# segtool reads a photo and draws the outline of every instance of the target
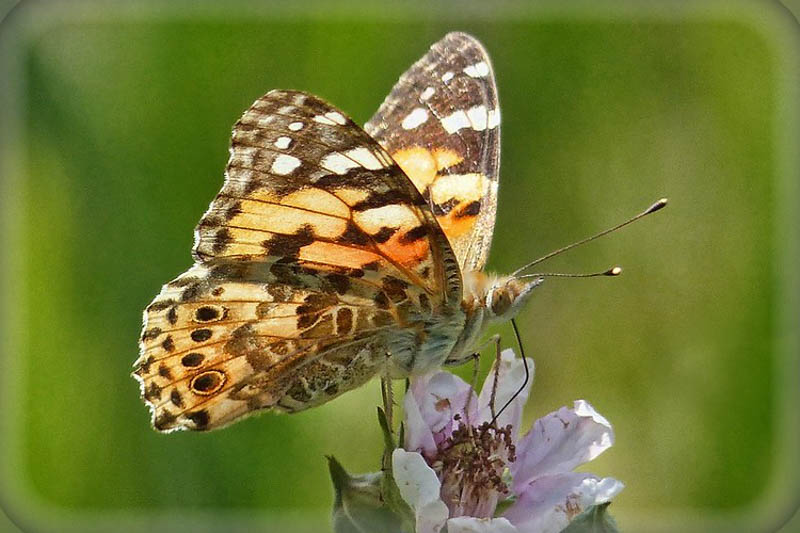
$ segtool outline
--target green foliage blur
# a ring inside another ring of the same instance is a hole
[[[170,531],[327,531],[333,495],[324,455],[333,454],[353,472],[378,470],[382,445],[374,409],[381,399],[376,382],[322,407],[293,416],[263,415],[211,434],[156,434],[129,373],[137,352],[142,310],[166,282],[189,267],[192,229],[221,185],[231,126],[254,99],[273,88],[302,89],[324,97],[362,123],[370,117],[401,73],[449,30],[469,31],[483,42],[493,58],[502,107],[502,168],[498,219],[489,269],[503,272],[634,214],[665,195],[671,206],[641,223],[548,262],[546,271],[588,272],[619,264],[626,270],[618,279],[546,280],[519,318],[525,351],[538,365],[526,422],[583,397],[613,423],[617,444],[587,469],[624,480],[626,488],[610,508],[623,531],[705,531],[771,516],[780,500],[796,489],[797,461],[787,454],[785,351],[797,334],[785,321],[793,285],[789,239],[796,235],[787,154],[792,138],[791,48],[786,44],[787,23],[776,13],[755,8],[563,10],[505,4],[496,10],[466,9],[454,20],[442,3],[434,7],[345,6],[227,3],[224,9],[132,3],[124,7],[85,5],[23,9],[6,24],[16,24],[14,95],[6,146],[16,166],[3,180],[4,239],[13,246],[4,260],[3,399],[2,495],[11,515],[59,530],[143,530],[151,523]],[[501,327],[505,347],[514,346],[510,328]],[[485,374],[492,359],[488,349],[481,366]]]

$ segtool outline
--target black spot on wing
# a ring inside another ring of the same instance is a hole
[[[378,243],[381,244],[387,241],[397,232],[398,228],[394,227],[390,227],[384,226],[376,233],[372,235],[373,240]]]
[[[160,376],[170,380],[172,379],[172,375],[170,370],[166,365],[162,363],[159,367],[158,371],[159,375]]]
[[[176,415],[165,409],[163,409],[153,422],[155,429],[162,431],[172,428],[177,418]]]
[[[337,239],[339,242],[361,246],[367,245],[369,242],[369,236],[352,221],[350,220],[347,224],[345,232]]]
[[[172,352],[175,348],[173,339],[172,339],[171,335],[167,335],[167,337],[163,340],[161,345],[164,350],[168,352]]]
[[[185,416],[194,423],[197,430],[202,430],[206,429],[209,424],[210,420],[210,416],[206,410],[194,411],[196,412],[187,413]]]
[[[197,329],[192,331],[190,335],[193,341],[198,342],[203,342],[211,338],[212,334],[212,330],[205,328],[201,329]]]
[[[456,211],[455,216],[457,218],[465,218],[469,217],[476,216],[480,213],[481,205],[480,201],[474,201]]]
[[[392,204],[423,205],[424,201],[420,195],[417,202],[408,191],[398,189],[385,192],[372,193],[368,197],[352,206],[353,211],[364,211],[375,208],[381,207]]]
[[[211,247],[213,253],[219,253],[223,251],[233,240],[231,234],[227,228],[222,228],[216,232],[213,240],[212,249]]]
[[[177,320],[177,306],[173,306],[171,307],[170,307],[167,313],[167,319],[171,325],[172,325],[176,324]]]
[[[300,249],[314,242],[315,238],[313,228],[307,224],[299,228],[295,233],[290,235],[276,234],[270,238],[263,241],[262,245],[268,255],[277,256],[282,256],[286,258],[298,258]]]
[[[171,393],[170,394],[170,399],[173,404],[178,407],[183,407],[183,402],[182,397],[180,393],[177,389],[173,389]]]
[[[204,359],[204,355],[200,353],[194,352],[195,353],[190,353],[184,356],[181,360],[182,365],[186,367],[196,367],[200,365]]]
[[[408,231],[400,237],[399,242],[402,244],[409,244],[422,239],[426,237],[428,234],[427,228],[424,226],[418,226]]]
[[[438,204],[434,203],[432,207],[432,211],[435,216],[442,216],[447,214],[459,203],[457,199],[451,198],[445,202]]]

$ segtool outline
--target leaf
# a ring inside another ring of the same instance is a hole
[[[335,533],[371,533],[377,531],[384,533],[403,533],[409,530],[403,528],[402,519],[391,511],[382,498],[381,491],[384,476],[381,472],[365,474],[356,476],[349,474],[334,457],[328,456],[329,469],[335,492],[335,498],[333,508],[333,529]]]
[[[611,502],[602,504],[593,506],[574,518],[570,524],[561,533],[620,533],[614,518],[606,511]]]

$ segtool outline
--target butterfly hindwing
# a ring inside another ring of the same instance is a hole
[[[428,53],[403,74],[379,109],[366,125],[365,130],[379,142],[402,168],[429,202],[438,222],[447,236],[463,271],[480,270],[486,262],[493,232],[496,211],[500,150],[500,115],[495,82],[490,60],[482,45],[472,37],[463,33],[451,33],[432,46]]]
[[[284,411],[300,410],[328,400],[370,378],[383,356],[384,334],[398,327],[391,310],[377,308],[373,303],[382,291],[371,284],[338,277],[334,274],[321,275],[297,272],[294,279],[269,273],[258,263],[199,264],[166,285],[145,311],[140,357],[135,374],[141,382],[143,398],[151,406],[154,426],[161,431],[186,428],[203,430],[220,427],[249,412],[266,408]]]

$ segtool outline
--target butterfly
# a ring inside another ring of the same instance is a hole
[[[134,374],[144,401],[151,409],[153,426],[159,431],[216,429],[261,410],[295,412],[321,404],[378,376],[402,378],[468,360],[490,321],[512,318],[538,283],[512,276],[498,277],[484,273],[496,217],[500,148],[500,113],[493,70],[485,49],[475,38],[463,33],[449,33],[404,73],[363,130],[339,109],[305,92],[274,90],[259,98],[234,125],[224,184],[195,229],[192,268],[166,284],[146,310]]]

